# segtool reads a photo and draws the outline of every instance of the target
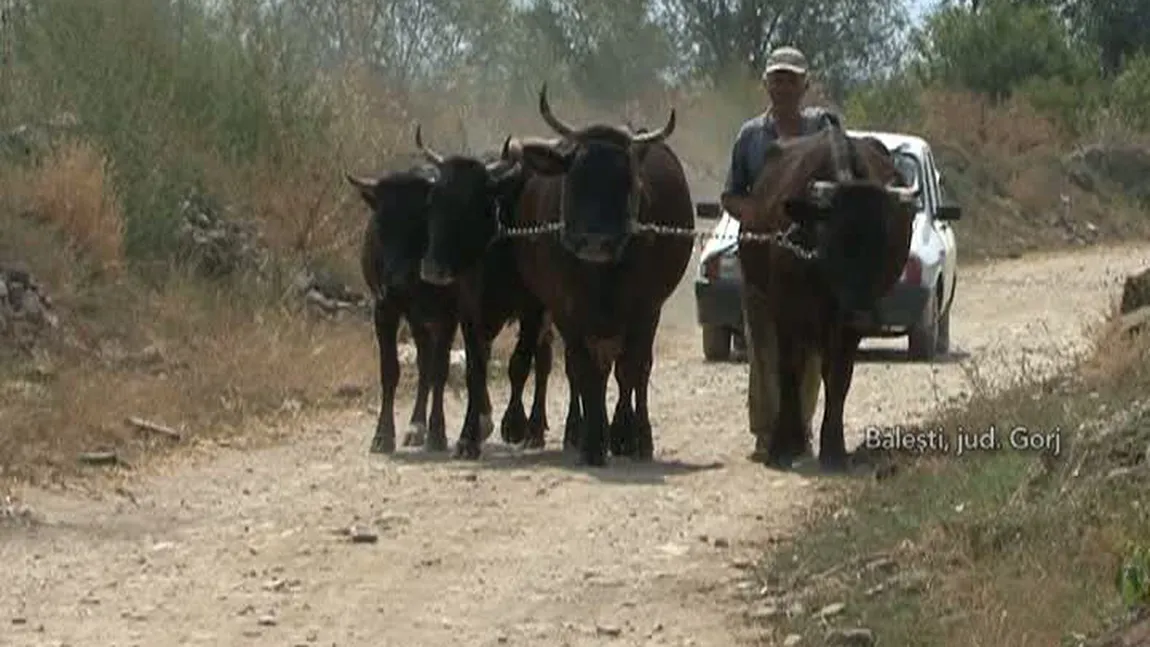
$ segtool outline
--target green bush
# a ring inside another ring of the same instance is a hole
[[[162,257],[170,253],[181,198],[190,189],[203,187],[208,165],[239,165],[281,150],[287,138],[321,138],[327,123],[324,106],[307,93],[313,77],[295,66],[287,36],[268,30],[256,22],[245,24],[190,0],[104,0],[97,2],[42,0],[16,24],[17,70],[23,91],[19,100],[5,107],[9,120],[27,119],[50,112],[69,112],[79,120],[82,132],[107,152],[125,211],[125,248],[129,257],[139,259]]]
[[[1144,546],[1131,547],[1128,555],[1118,573],[1116,582],[1124,604],[1130,608],[1142,608],[1150,606],[1150,547]]]
[[[963,7],[947,7],[930,16],[922,33],[917,35],[917,48],[922,58],[918,69],[925,80],[976,91],[999,101],[1009,97],[1018,85],[1031,78],[1058,79],[1073,84],[1091,75],[1096,59],[1093,52],[1077,45],[1070,39],[1064,24],[1052,10],[1046,7],[992,0],[975,12]]]
[[[1053,119],[1072,136],[1080,136],[1085,134],[1094,126],[1094,117],[1105,104],[1105,86],[1097,79],[1073,83],[1061,78],[1045,78],[1033,77],[1021,83],[1016,91],[1036,109]]]
[[[901,75],[859,87],[848,97],[845,107],[845,119],[853,127],[882,130],[899,130],[906,126],[920,121],[922,108],[919,99],[923,88],[909,76]]]
[[[1113,83],[1110,100],[1112,111],[1129,126],[1141,131],[1150,130],[1150,54],[1141,54],[1129,60]]]

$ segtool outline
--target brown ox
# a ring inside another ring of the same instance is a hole
[[[514,227],[559,223],[559,235],[515,239],[516,256],[523,278],[549,311],[565,342],[568,379],[580,402],[569,410],[564,446],[579,446],[585,464],[605,465],[609,437],[612,454],[628,454],[641,461],[653,458],[653,443],[647,399],[654,340],[663,305],[682,277],[691,256],[692,238],[680,236],[643,236],[640,225],[655,223],[688,230],[694,227],[693,205],[681,162],[663,140],[675,130],[674,111],[663,129],[637,134],[615,126],[593,125],[578,131],[552,115],[543,86],[538,104],[544,121],[562,137],[557,142],[535,139],[511,142],[506,155],[522,162],[528,177],[511,220]],[[620,395],[608,437],[605,387],[613,365]]]
[[[912,190],[887,186],[901,180],[888,150],[874,138],[850,138],[836,123],[821,132],[774,145],[748,199],[724,197],[723,207],[741,221],[741,232],[789,232],[783,242],[741,242],[739,258],[745,283],[744,302],[750,360],[748,403],[751,431],[757,438],[754,459],[777,467],[787,467],[807,451],[820,380],[825,386],[825,408],[821,426],[819,460],[824,469],[843,469],[847,457],[843,434],[844,403],[849,390],[861,334],[858,328],[872,319],[877,302],[898,279],[908,254],[914,211]]]

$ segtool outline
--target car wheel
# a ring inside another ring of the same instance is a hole
[[[943,356],[949,354],[950,350],[950,309],[947,309],[942,315],[939,321],[935,349],[937,354]]]
[[[732,334],[732,352],[731,357],[733,361],[742,362],[747,360],[746,336],[743,332],[735,331]]]
[[[925,305],[922,315],[919,320],[910,330],[908,336],[908,354],[913,361],[930,361],[934,359],[938,348],[940,324],[939,300],[936,294],[932,291]]]
[[[951,292],[951,298],[940,320],[936,348],[937,353],[944,356],[950,353],[950,317],[953,306],[956,287],[957,277],[955,277],[955,284],[952,285]]]
[[[731,332],[726,328],[719,326],[703,326],[702,331],[702,341],[704,358],[708,361],[724,361],[729,359],[731,350]]]

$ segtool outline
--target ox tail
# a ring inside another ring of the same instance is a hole
[[[819,393],[823,383],[821,367],[822,361],[821,355],[815,351],[810,351],[803,363],[800,389],[800,407],[804,428],[811,434],[811,427],[817,405]]]

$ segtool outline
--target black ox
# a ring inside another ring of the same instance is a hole
[[[525,181],[516,164],[503,159],[483,160],[461,155],[444,156],[423,144],[420,127],[416,128],[416,145],[438,170],[436,181],[431,185],[428,204],[429,220],[428,246],[419,267],[422,280],[432,285],[459,290],[460,316],[467,358],[467,412],[456,453],[460,458],[477,459],[489,431],[491,407],[486,374],[493,340],[511,320],[519,320],[518,340],[508,366],[511,389],[510,402],[501,423],[501,436],[506,443],[521,443],[530,448],[541,448],[545,444],[547,383],[552,365],[552,326],[542,303],[525,286],[516,267],[510,240],[502,235],[507,223],[502,219],[511,206],[505,197],[517,194]],[[525,383],[534,361],[536,379],[531,416],[526,418],[521,401]]]
[[[401,317],[407,319],[417,350],[418,388],[405,445],[426,444],[428,449],[441,451],[447,448],[443,396],[449,368],[450,348],[458,326],[457,307],[458,290],[453,286],[439,286],[423,282],[419,277],[419,261],[427,244],[427,203],[434,167],[416,167],[408,170],[389,173],[374,179],[347,175],[348,182],[357,189],[371,211],[361,245],[361,271],[374,300],[373,315],[380,360],[381,407],[371,447],[372,453],[391,453],[395,451],[394,398],[400,374],[397,352],[397,332]],[[427,410],[429,390],[432,399],[430,419]]]
[[[642,229],[655,223],[690,232],[694,226],[693,204],[681,162],[664,140],[675,130],[675,111],[662,129],[638,134],[617,126],[598,124],[577,130],[552,115],[544,85],[539,94],[539,109],[543,119],[560,137],[559,141],[538,139],[512,140],[504,149],[507,160],[521,162],[525,181],[511,196],[515,203],[509,222],[515,227],[558,225],[559,235],[514,238],[514,250],[522,279],[549,311],[565,342],[567,371],[573,394],[565,435],[565,446],[579,448],[585,464],[603,466],[608,452],[651,461],[654,449],[648,406],[648,385],[653,363],[654,340],[663,305],[681,279],[692,253],[691,236],[644,235]],[[613,366],[620,395],[608,435],[605,386]],[[481,218],[457,225],[472,231],[487,226]]]

